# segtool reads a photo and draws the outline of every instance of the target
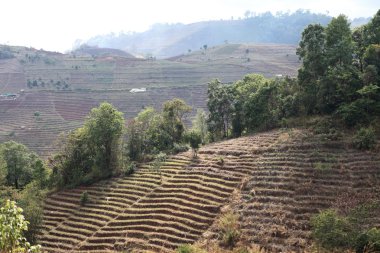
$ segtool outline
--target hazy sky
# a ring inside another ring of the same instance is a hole
[[[298,9],[308,9],[314,12],[325,13],[335,16],[341,13],[346,14],[349,18],[373,16],[380,7],[380,0],[240,0],[0,0],[0,44],[31,46],[40,49],[59,51],[70,50],[76,38],[84,40],[96,35],[124,31],[144,31],[151,25],[155,23],[188,23],[207,20],[231,19],[231,17],[243,17],[245,11],[249,10],[258,13],[269,11],[273,13],[280,11],[294,11]]]

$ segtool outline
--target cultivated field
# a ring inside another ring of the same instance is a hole
[[[246,240],[259,245],[273,252],[301,251],[310,246],[310,234],[309,219],[312,214],[329,207],[336,207],[342,210],[372,199],[380,200],[378,185],[380,181],[380,155],[376,153],[354,151],[343,141],[323,141],[320,136],[307,135],[305,131],[297,130],[277,130],[247,137],[211,144],[200,149],[198,159],[191,159],[190,151],[171,157],[161,168],[161,175],[151,170],[148,164],[141,164],[136,173],[130,176],[103,181],[92,186],[63,191],[52,194],[46,201],[44,215],[43,230],[40,235],[40,243],[47,252],[103,252],[137,250],[148,250],[154,252],[171,252],[181,244],[199,241],[207,242],[216,238],[216,222],[223,207],[228,206],[239,213],[243,235]],[[79,198],[84,190],[89,193],[89,203],[81,207]],[[371,226],[380,226],[380,214],[372,218]]]
[[[0,94],[17,94],[16,99],[0,97],[0,142],[13,139],[26,145],[45,158],[55,150],[53,143],[59,133],[63,131],[68,131],[81,126],[85,117],[93,107],[104,101],[108,101],[116,106],[118,110],[122,111],[127,119],[134,117],[142,108],[152,105],[158,109],[164,101],[178,97],[183,99],[192,106],[195,112],[197,108],[206,108],[206,95],[207,83],[214,78],[218,78],[223,82],[232,82],[242,78],[247,73],[261,73],[268,77],[273,77],[278,74],[295,76],[299,65],[294,46],[286,45],[237,45],[229,44],[191,53],[187,55],[165,60],[141,59],[108,55],[99,57],[90,55],[61,54],[19,47],[12,47],[12,51],[16,58],[0,60]],[[130,93],[131,88],[147,88],[146,93]]]

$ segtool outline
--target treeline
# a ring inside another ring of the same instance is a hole
[[[238,137],[245,133],[287,125],[293,117],[305,117],[309,115],[329,115],[346,126],[351,127],[376,125],[379,119],[380,111],[380,13],[379,10],[372,20],[367,24],[352,31],[347,19],[343,14],[334,19],[325,27],[319,24],[311,24],[303,31],[301,40],[297,52],[302,62],[297,78],[287,78],[267,79],[259,75],[248,75],[232,85],[223,85],[216,79],[208,85],[208,106],[209,110],[208,125],[212,141],[228,137]]]

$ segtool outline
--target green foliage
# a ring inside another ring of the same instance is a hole
[[[353,143],[354,147],[361,150],[365,150],[372,149],[375,147],[376,143],[376,136],[374,130],[371,128],[360,128],[357,132],[353,138]]]
[[[185,152],[189,150],[189,149],[188,145],[179,143],[174,143],[173,148],[172,150],[174,154],[180,153],[181,152]]]
[[[161,167],[166,160],[167,159],[167,155],[165,153],[161,152],[154,157],[153,163],[152,161],[151,165],[151,169],[155,171],[156,173],[160,175],[160,180],[162,181]]]
[[[218,225],[219,230],[219,234],[221,241],[222,245],[231,248],[235,246],[240,237],[239,220],[239,216],[230,210],[229,212],[225,213],[220,219]]]
[[[193,245],[187,244],[182,244],[184,245],[180,245],[176,250],[177,253],[205,253],[207,252]]]
[[[28,226],[28,230],[24,232],[24,234],[27,240],[32,243],[37,243],[37,235],[41,228],[43,215],[43,210],[44,202],[46,195],[47,191],[42,189],[40,184],[38,181],[34,181],[26,186],[21,193],[17,201],[18,205],[23,209],[25,219],[29,222]]]
[[[77,129],[69,134],[62,142],[62,146],[61,151],[50,160],[50,165],[53,171],[52,176],[56,185],[60,187],[65,186],[74,186],[82,184],[90,184],[101,179],[109,177],[115,172],[117,167],[120,166],[122,150],[121,141],[124,125],[123,114],[115,109],[110,103],[103,103],[97,108],[92,109],[82,128]]]
[[[332,66],[341,65],[351,65],[352,61],[353,48],[351,32],[349,23],[347,17],[343,15],[339,15],[338,17],[332,19],[326,28],[326,49],[327,61],[328,65]]]
[[[132,161],[133,162],[130,162],[127,166],[126,171],[125,169],[124,175],[127,176],[132,175],[135,171],[137,167],[136,163]]]
[[[352,238],[351,231],[352,233],[351,225],[347,219],[338,215],[336,211],[331,209],[323,211],[317,215],[313,216],[311,220],[312,231],[312,235],[317,244],[322,247],[328,250],[332,250],[338,248],[349,248],[352,244]]]
[[[380,229],[374,228],[371,229],[359,235],[356,242],[355,249],[357,253],[376,252],[380,252]]]
[[[192,148],[193,152],[193,156],[196,157],[197,157],[197,152],[202,142],[201,134],[198,131],[192,130],[188,132],[187,132],[185,137],[186,141],[187,142],[189,143],[191,148]]]
[[[0,209],[0,252],[25,252],[30,249],[33,252],[38,252],[40,247],[41,246],[35,246],[31,247],[22,233],[28,230],[28,223],[22,214],[23,210],[21,208],[17,207],[15,202],[7,200],[4,205]]]
[[[111,175],[113,170],[117,167],[121,152],[121,148],[120,143],[124,125],[124,121],[123,114],[115,109],[111,104],[103,102],[98,108],[92,109],[84,125],[87,137],[88,147],[94,159],[94,166],[101,170],[101,177],[107,177]]]
[[[132,120],[127,124],[127,142],[126,146],[128,157],[132,160],[140,160],[152,154],[156,154],[162,151],[169,152],[178,152],[175,149],[179,147],[183,140],[183,135],[185,131],[185,126],[183,122],[185,115],[190,112],[191,108],[182,100],[178,99],[174,99],[164,103],[163,106],[162,112],[155,111],[152,107],[148,107],[143,110]]]
[[[9,141],[2,144],[0,148],[0,155],[1,159],[0,166],[1,166],[0,170],[4,172],[5,177],[7,185],[15,187],[17,189],[23,188],[26,185],[31,182],[33,178],[41,177],[43,176],[38,173],[45,169],[44,165],[40,159],[24,145],[13,141]],[[44,180],[47,178],[38,178],[38,180]]]
[[[212,141],[222,139],[220,138],[228,137],[228,131],[230,127],[231,122],[231,118],[233,110],[232,104],[233,100],[233,93],[230,86],[222,85],[219,80],[212,80],[208,85],[207,95],[208,95],[207,105],[210,112],[207,123],[208,123],[208,129],[211,134]]]
[[[184,116],[191,111],[191,107],[186,104],[183,100],[175,98],[174,100],[166,101],[163,105],[162,115],[163,117],[163,126],[166,131],[171,138],[171,143],[177,143],[181,141],[185,128],[183,121]]]
[[[207,142],[207,135],[208,131],[207,122],[207,116],[206,112],[202,109],[197,109],[197,112],[195,118],[192,123],[192,127],[194,130],[199,132],[201,137],[202,143],[202,144],[206,144]]]
[[[87,191],[86,191],[82,192],[82,193],[80,197],[80,202],[81,206],[85,206],[89,201],[89,195]]]

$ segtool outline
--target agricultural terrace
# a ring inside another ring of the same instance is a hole
[[[212,240],[217,237],[216,223],[223,206],[231,206],[240,216],[242,233],[245,239],[273,252],[285,252],[307,248],[311,244],[309,221],[310,216],[330,206],[343,210],[363,201],[374,199],[379,200],[379,180],[378,176],[380,157],[377,153],[352,151],[343,141],[329,142],[320,141],[320,136],[315,138],[302,130],[276,130],[247,137],[215,143],[201,148],[198,159],[191,159],[190,151],[169,158],[161,168],[161,176],[146,164],[141,164],[134,175],[102,181],[92,186],[61,191],[52,195],[46,200],[43,227],[40,238],[43,249],[49,252],[105,252],[132,250],[149,250],[155,252],[171,252],[181,244]],[[80,204],[81,193],[88,191],[89,201],[84,205]],[[380,226],[380,216],[372,217],[372,225]]]

